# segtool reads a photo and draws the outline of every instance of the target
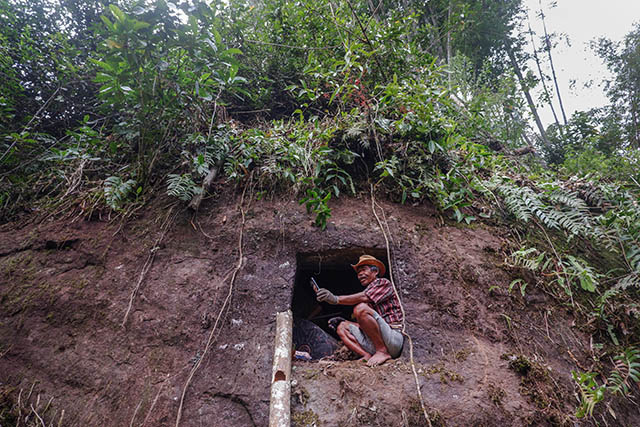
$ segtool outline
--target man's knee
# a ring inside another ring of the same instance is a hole
[[[348,326],[347,322],[342,322],[337,326],[336,330],[337,334],[342,338],[346,333]]]
[[[360,303],[355,306],[353,311],[354,315],[358,319],[367,314],[371,315],[372,310],[370,306],[368,304],[364,303]]]

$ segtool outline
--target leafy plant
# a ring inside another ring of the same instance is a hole
[[[596,272],[594,268],[590,266],[584,261],[570,255],[566,256],[567,261],[562,263],[566,276],[572,281],[577,280],[583,290],[590,292],[595,292],[599,280],[600,274]]]
[[[572,371],[572,377],[578,386],[580,394],[580,404],[576,412],[577,418],[591,417],[595,406],[605,398],[605,391],[614,395],[618,394],[627,395],[630,387],[632,383],[640,384],[640,349],[632,346],[623,350],[623,352],[613,357],[614,366],[607,380],[607,384],[598,385],[595,379],[600,374],[596,372],[578,372]]]
[[[494,177],[494,180],[485,182],[487,188],[494,189],[504,197],[504,202],[509,212],[513,214],[516,218],[524,223],[537,220],[549,229],[564,230],[572,237],[588,234],[593,229],[588,221],[589,217],[585,203],[574,193],[561,190],[556,184],[546,183],[544,191],[538,192],[527,186],[521,186],[517,185],[507,178]]]
[[[512,253],[509,258],[513,265],[522,267],[528,270],[535,271],[546,269],[550,261],[546,256],[546,252],[541,252],[532,246],[531,248],[523,248]]]
[[[300,204],[304,204],[308,213],[316,213],[315,225],[319,227],[323,230],[326,228],[328,219],[331,215],[331,210],[328,206],[328,202],[331,197],[331,192],[327,192],[323,196],[322,192],[315,189],[308,189],[306,197],[300,200]]]
[[[632,382],[638,384],[640,383],[640,349],[633,347],[626,348],[621,354],[614,356],[614,368],[608,379],[608,386],[607,390],[614,394],[618,394],[627,395]]]
[[[640,289],[640,247],[632,243],[630,250],[625,254],[625,258],[627,262],[630,272],[619,280],[616,287],[620,289],[625,290],[630,287]]]
[[[196,195],[202,193],[202,188],[196,185],[190,174],[169,174],[167,180],[167,194],[170,196],[176,197],[181,200],[187,202],[191,200]]]
[[[580,418],[592,416],[595,405],[604,399],[606,387],[605,385],[598,385],[594,379],[599,375],[597,372],[578,372],[572,371],[572,377],[578,386],[580,394],[580,404],[576,412],[576,417]]]
[[[115,211],[121,209],[126,200],[132,193],[137,184],[136,180],[130,179],[126,181],[117,176],[111,176],[104,180],[104,192],[106,204]],[[135,190],[139,194],[143,190],[139,187]]]
[[[509,285],[508,291],[511,293],[514,287],[517,286],[519,287],[522,297],[524,297],[527,284],[523,279],[514,279]]]

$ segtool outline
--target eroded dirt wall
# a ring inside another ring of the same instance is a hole
[[[15,408],[20,389],[25,397],[34,383],[30,404],[39,393],[43,402],[54,397],[43,418],[56,421],[64,408],[64,425],[174,425],[186,377],[201,355],[229,289],[229,278],[240,257],[237,245],[241,224],[237,197],[229,195],[203,205],[196,217],[182,211],[160,244],[155,247],[166,213],[164,201],[118,231],[118,223],[54,221],[20,228],[5,226],[0,233],[0,378],[4,408]],[[479,225],[467,227],[444,223],[434,209],[382,203],[391,232],[395,278],[407,310],[407,330],[413,338],[420,385],[435,423],[451,425],[529,425],[576,422],[571,417],[575,403],[570,372],[578,364],[589,364],[588,337],[573,327],[571,313],[553,305],[545,293],[531,285],[524,297],[506,292],[512,278],[503,265],[506,230]],[[370,208],[369,198],[337,199],[326,231],[313,227],[313,220],[296,201],[254,200],[246,210],[241,267],[235,279],[230,308],[223,313],[211,347],[194,376],[185,398],[181,425],[261,426],[267,424],[275,313],[290,308],[298,253],[357,247],[385,248],[385,242]],[[375,370],[358,362],[296,363],[293,405],[298,425],[314,421],[326,425],[422,425],[406,350],[401,358]],[[121,324],[131,295],[152,249],[156,256],[133,302],[133,308],[124,328]],[[639,417],[615,406],[618,416],[630,422]],[[519,362],[531,364],[527,370],[518,370]]]

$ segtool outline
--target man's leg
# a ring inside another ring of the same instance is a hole
[[[347,321],[342,321],[338,326],[336,331],[339,336],[345,345],[351,350],[362,356],[367,361],[373,356],[363,348],[358,341],[353,335],[350,330],[350,326],[358,328],[358,324],[353,322]]]
[[[375,311],[366,303],[360,303],[354,307],[354,314],[357,320],[359,326],[362,330],[369,337],[375,348],[375,352],[368,360],[368,366],[374,366],[379,365],[392,358],[391,357],[383,340],[378,323],[374,315]]]

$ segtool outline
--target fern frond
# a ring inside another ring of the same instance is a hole
[[[635,383],[640,383],[640,349],[633,347],[629,347],[620,354],[614,357],[614,369],[611,373],[608,379],[609,384],[608,389],[611,393],[616,394],[620,393],[624,395],[628,394],[631,381]]]
[[[512,265],[522,267],[528,270],[535,271],[543,269],[546,264],[545,259],[546,253],[538,251],[537,249],[532,247],[533,248],[521,249],[515,252],[509,257],[507,261],[511,261]]]
[[[588,209],[584,201],[578,197],[577,192],[562,189],[553,183],[549,183],[545,192],[538,193],[528,186],[518,186],[508,180],[497,184],[493,181],[485,182],[488,188],[494,187],[503,198],[507,209],[519,220],[526,223],[534,218],[549,229],[564,230],[572,237],[591,235],[591,231],[594,227],[591,223]]]
[[[177,175],[179,174],[169,174],[167,182],[167,194],[171,196],[179,198],[180,200],[188,202],[196,195],[202,193],[202,188],[196,185],[189,174]]]
[[[592,416],[595,405],[599,402],[603,400],[606,387],[603,385],[599,387],[594,378],[599,375],[597,372],[578,372],[572,371],[572,377],[579,387],[580,395],[580,405],[577,409],[576,413],[576,417],[580,418]]]
[[[584,260],[568,255],[567,256],[568,263],[563,262],[563,266],[565,270],[566,275],[573,279],[577,279],[582,289],[594,293],[599,282],[600,274]]]
[[[108,206],[114,210],[120,209],[128,196],[136,185],[136,180],[131,179],[124,181],[119,176],[110,176],[104,182],[104,190],[105,200]]]
[[[588,209],[586,204],[578,195],[575,191],[567,191],[559,188],[554,190],[547,196],[549,200],[553,203],[565,205],[565,206],[574,210],[579,211],[583,213],[587,213]]]
[[[634,287],[640,289],[640,276],[637,272],[633,272],[621,278],[617,283],[615,287],[617,289],[626,290],[631,287]]]
[[[615,297],[620,294],[620,290],[614,287],[608,289],[599,297],[596,312],[601,319],[606,320],[606,308],[611,304],[610,299]]]

